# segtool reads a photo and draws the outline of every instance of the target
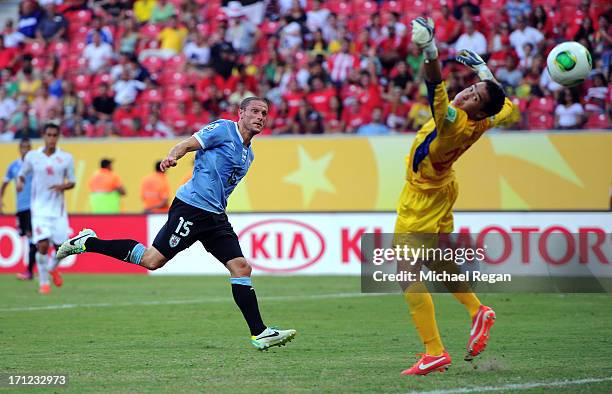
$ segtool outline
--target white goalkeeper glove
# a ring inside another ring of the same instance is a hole
[[[438,50],[436,46],[434,35],[434,21],[430,18],[418,17],[411,22],[412,30],[412,41],[421,51],[424,55],[425,59],[430,60],[436,59],[438,56]]]
[[[494,80],[494,76],[482,58],[476,53],[470,50],[464,49],[457,52],[455,59],[456,61],[468,67],[478,74],[479,79],[483,81],[490,80]]]

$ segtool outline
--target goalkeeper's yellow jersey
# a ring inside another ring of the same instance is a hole
[[[407,180],[410,186],[419,190],[437,189],[445,186],[454,180],[455,176],[452,165],[468,148],[478,140],[485,131],[497,125],[505,118],[511,114],[513,105],[507,97],[501,111],[495,116],[478,121],[471,120],[463,110],[450,105],[444,82],[437,84],[428,84],[428,96],[432,111],[433,118],[426,123],[418,132],[412,146],[410,154],[406,157],[407,169]]]

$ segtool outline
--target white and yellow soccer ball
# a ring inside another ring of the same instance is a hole
[[[592,67],[592,60],[591,55],[587,49],[578,42],[571,41],[561,43],[554,47],[547,57],[547,69],[552,79],[556,82],[566,87],[570,87],[578,85],[586,79],[591,71]]]

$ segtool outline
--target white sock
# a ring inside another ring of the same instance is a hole
[[[48,264],[47,259],[48,261],[48,256],[37,252],[36,257],[37,266],[39,274],[39,285],[48,285],[49,283]]]

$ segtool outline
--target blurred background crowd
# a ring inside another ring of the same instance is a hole
[[[402,0],[398,1],[278,0],[255,1],[181,0],[17,0],[14,15],[6,13],[0,37],[0,141],[38,136],[41,125],[49,121],[58,122],[65,137],[169,137],[193,134],[196,129],[217,118],[237,119],[238,103],[247,96],[262,95],[273,103],[265,134],[320,134],[349,133],[368,135],[415,131],[431,117],[423,82],[422,59],[410,40],[410,20],[423,14],[436,21],[436,36],[444,66],[443,72],[450,98],[473,81],[473,75],[451,59],[458,49],[469,48],[483,56],[516,104],[516,112],[504,127],[515,130],[582,129],[610,129],[612,91],[610,87],[612,48],[612,7],[609,0]],[[590,50],[595,64],[587,82],[568,90],[552,81],[546,70],[546,56],[556,43],[577,40]]]

